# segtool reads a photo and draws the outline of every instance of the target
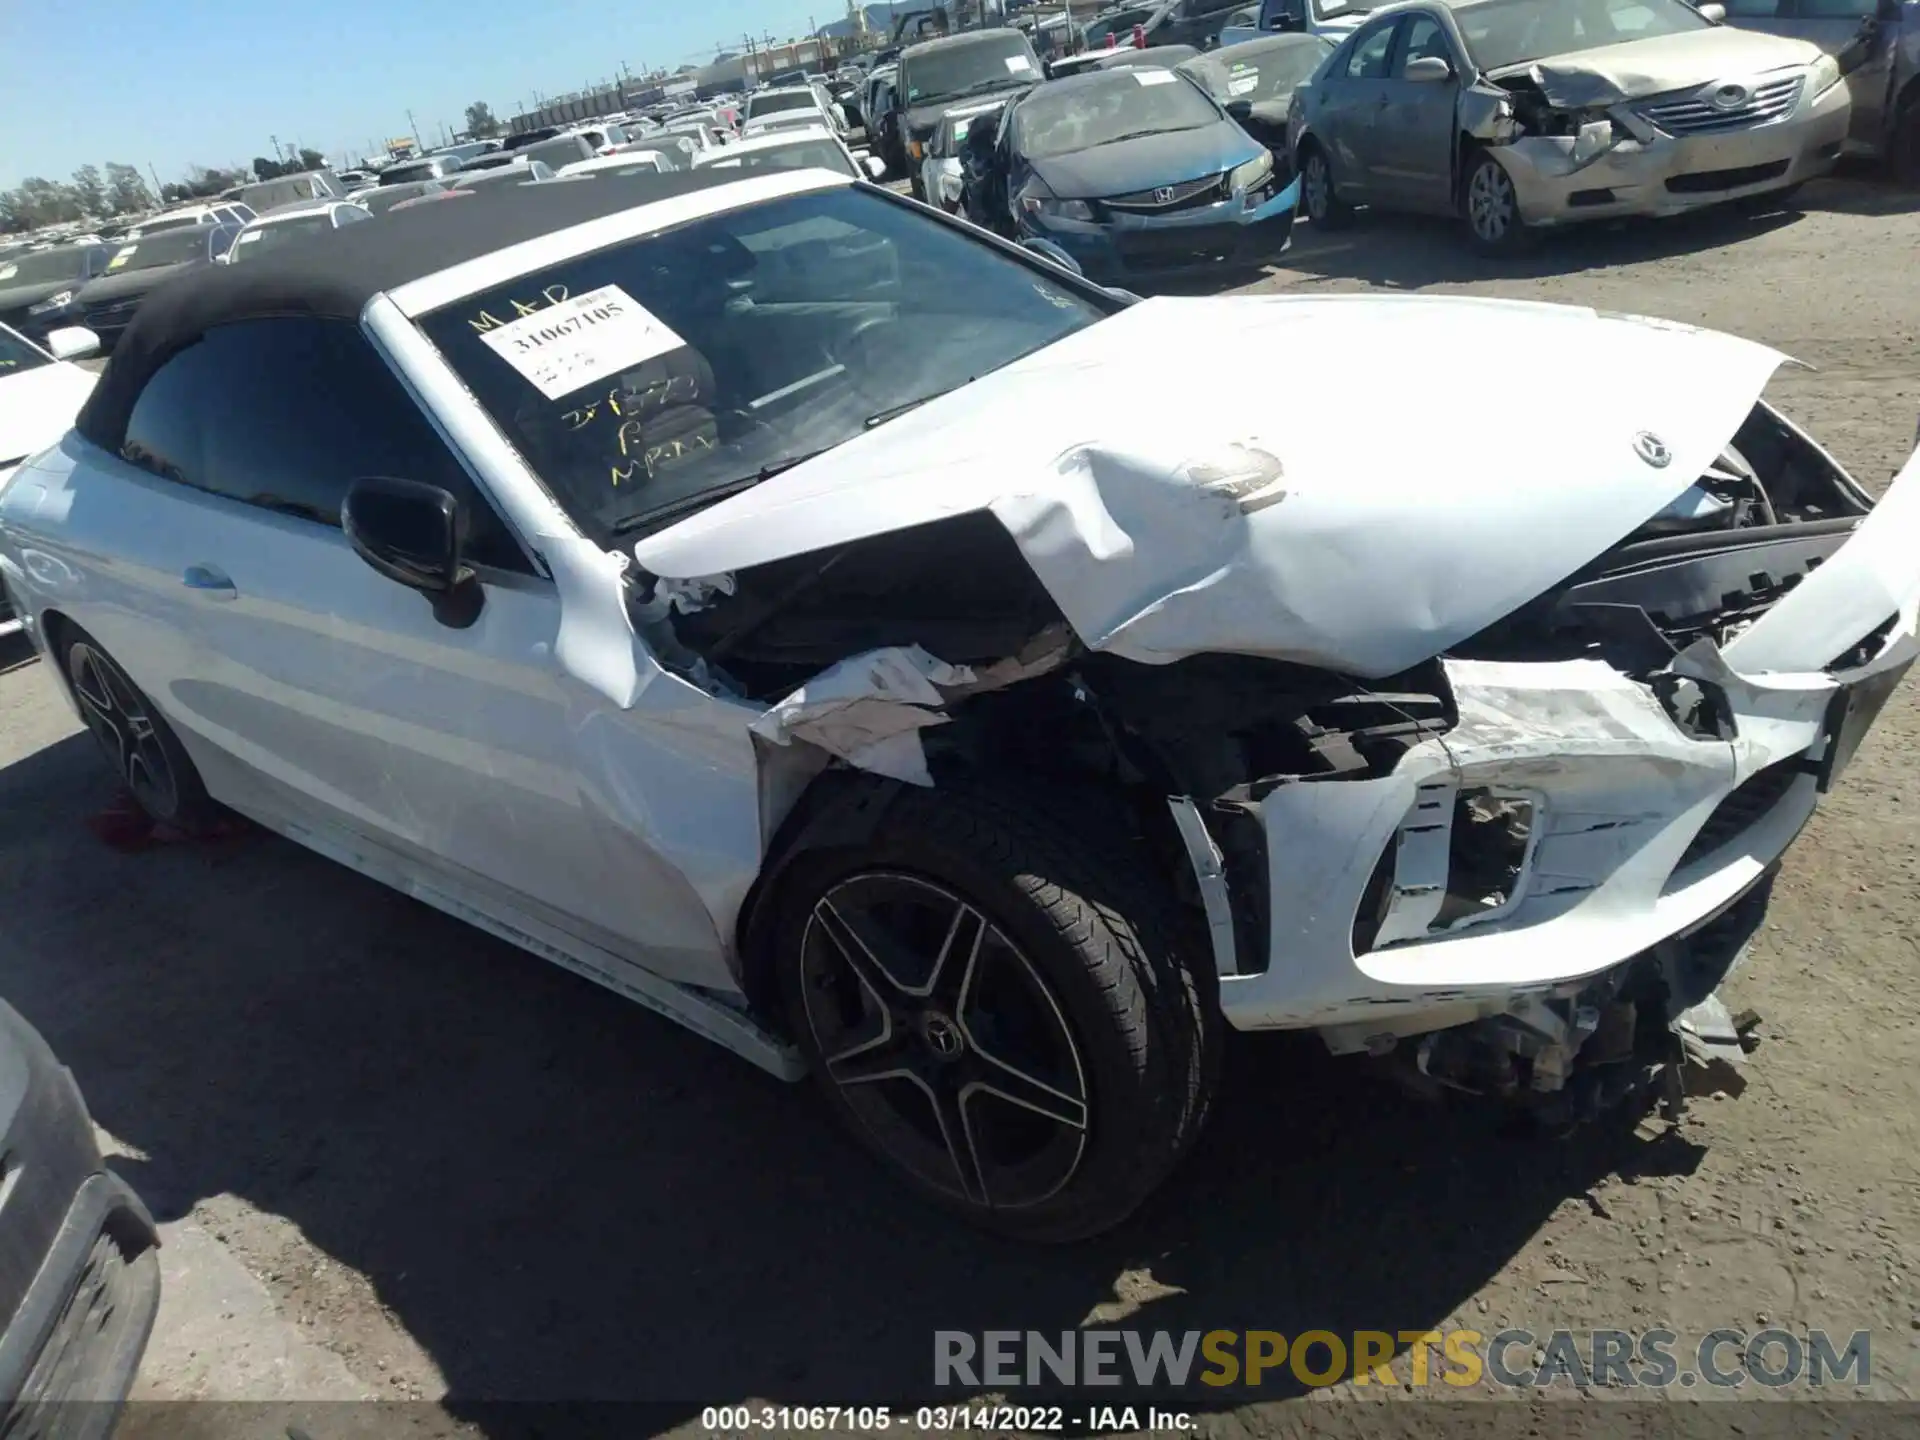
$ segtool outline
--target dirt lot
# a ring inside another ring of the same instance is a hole
[[[1093,1317],[1164,1328],[1365,1329],[1619,1327],[1872,1330],[1873,1393],[1912,1399],[1920,1388],[1920,1028],[1918,690],[1905,688],[1788,863],[1736,1002],[1761,1011],[1766,1039],[1743,1097],[1702,1103],[1664,1140],[1593,1130],[1563,1145],[1503,1138],[1467,1115],[1411,1107],[1397,1092],[1286,1039],[1239,1042],[1216,1121],[1187,1171],[1122,1233],[1080,1249],[1037,1253],[982,1241],[918,1210],[833,1131],[812,1099],[601,991],[275,839],[118,855],[81,824],[110,797],[105,772],[36,664],[20,662],[0,676],[0,985],[74,1068],[124,1171],[166,1223],[169,1295],[141,1383],[151,1397],[414,1397],[427,1401],[632,1397],[675,1402],[667,1420],[696,1420],[700,1404],[746,1400],[927,1400],[934,1329],[1069,1328]],[[1577,302],[1704,323],[1771,342],[1817,368],[1783,374],[1772,393],[1863,478],[1880,485],[1912,447],[1920,404],[1920,198],[1851,179],[1817,186],[1803,215],[1710,218],[1579,236],[1495,273],[1438,225],[1383,220],[1335,237],[1308,235],[1259,291],[1439,290]],[[1521,365],[1562,370],[1569,407],[1635,376],[1584,374],[1576,357],[1472,353],[1458,359],[1485,375],[1485,403],[1457,423],[1500,454],[1502,375]],[[1224,1432],[1293,1430],[1292,1381],[1197,1402]],[[1273,385],[1368,385],[1367,375],[1318,373],[1312,355],[1273,355]]]

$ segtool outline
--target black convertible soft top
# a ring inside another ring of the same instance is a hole
[[[210,265],[156,289],[141,307],[113,351],[112,360],[74,422],[76,430],[93,444],[118,452],[133,405],[153,373],[173,355],[219,324],[249,319],[302,316],[355,320],[371,296],[509,246],[617,212],[742,180],[740,171],[719,168],[689,172],[598,175],[586,180],[524,185],[489,185],[433,203],[393,211],[372,221],[302,238],[236,265]]]

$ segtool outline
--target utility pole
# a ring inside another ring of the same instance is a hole
[[[410,129],[415,140],[417,148],[424,151],[425,147],[420,137],[417,124],[412,111],[408,109],[405,113],[409,122]]]
[[[149,172],[153,179],[154,183],[154,197],[157,202],[159,199],[162,186],[157,173],[157,170],[150,160],[149,165]]]

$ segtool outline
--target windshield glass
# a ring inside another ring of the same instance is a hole
[[[256,210],[261,210],[306,199],[318,198],[323,194],[313,175],[298,175],[242,187],[238,199]]]
[[[155,235],[163,232],[196,227],[210,223],[204,214],[192,214],[181,216],[161,217],[141,223],[138,228],[143,235]]]
[[[277,248],[301,237],[333,229],[329,216],[321,213],[280,220],[243,231],[236,239],[230,263],[237,263],[254,258],[265,251]]]
[[[195,226],[146,236],[139,240],[122,246],[115,253],[107,269],[115,273],[153,268],[206,258],[209,252],[208,235],[213,227]]]
[[[1213,54],[1200,56],[1181,64],[1180,69],[1195,76],[1217,101],[1243,100],[1254,103],[1286,98],[1312,75],[1334,47],[1319,36],[1291,35],[1242,43]]]
[[[1152,6],[1119,11],[1090,21],[1084,28],[1083,39],[1088,48],[1095,49],[1107,47],[1110,37],[1130,36],[1135,25],[1142,25],[1157,12]]]
[[[356,197],[356,203],[361,203],[372,215],[383,213],[410,199],[445,188],[445,182],[429,181],[400,186],[386,187],[363,192]]]
[[[1191,129],[1213,124],[1221,118],[1212,104],[1180,74],[1167,70],[1139,70],[1086,77],[1039,88],[1022,101],[1016,115],[1016,148],[1029,159],[1043,159],[1143,135]]]
[[[777,92],[762,92],[751,97],[748,102],[747,114],[749,118],[794,110],[819,108],[817,100],[809,89]]]
[[[1040,75],[1029,42],[1017,31],[1005,31],[968,44],[942,48],[902,59],[901,83],[907,103],[912,106],[1014,83],[1037,81]]]
[[[1104,309],[1042,273],[901,202],[848,186],[729,211],[533,273],[425,316],[419,325],[585,533],[598,539],[655,525],[753,482],[761,472],[841,444],[909,405],[965,384],[1102,318]]]
[[[0,326],[0,380],[13,375],[50,363],[49,357],[33,347],[4,326]],[[5,268],[4,262],[0,262],[0,271]]]
[[[715,151],[697,166],[701,169],[766,170],[820,168],[842,175],[858,174],[839,145],[831,139],[824,137],[812,140],[804,139],[776,147],[741,152],[733,146]]]
[[[1601,46],[1707,28],[1710,24],[1682,0],[1486,0],[1453,10],[1473,60],[1484,70],[1496,70],[1519,63]]]
[[[382,172],[379,183],[384,186],[436,178],[458,163],[442,159],[430,159],[416,163],[394,166]]]
[[[7,259],[0,259],[0,285],[21,286],[80,278],[84,276],[87,248],[56,249],[20,255]]]
[[[593,147],[577,135],[567,135],[526,147],[516,152],[516,157],[539,161],[547,166],[555,168],[583,159],[591,158],[594,153]]]

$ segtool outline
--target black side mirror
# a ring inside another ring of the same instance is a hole
[[[462,560],[466,518],[457,499],[445,489],[411,480],[375,477],[355,481],[342,505],[342,528],[351,547],[377,572],[428,597],[436,620],[452,628],[466,629],[479,618],[485,595],[473,571]]]
[[[1251,119],[1253,112],[1253,101],[1243,98],[1229,100],[1225,107],[1227,114],[1237,122],[1244,123]]]

